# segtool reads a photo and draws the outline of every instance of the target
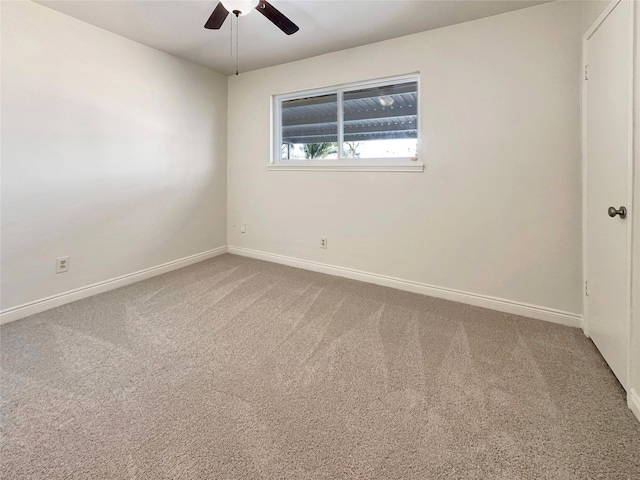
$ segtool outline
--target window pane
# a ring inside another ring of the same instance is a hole
[[[338,136],[337,131],[337,93],[325,95],[282,101],[281,117],[282,129],[281,159],[337,159]]]
[[[343,94],[344,156],[351,158],[378,158],[413,157],[417,155],[417,81],[348,91]]]

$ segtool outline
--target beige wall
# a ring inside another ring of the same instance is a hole
[[[31,2],[2,2],[2,69],[1,73],[2,249],[1,304],[3,310],[226,245],[226,77],[139,44]],[[70,272],[54,274],[55,257],[70,254]]]
[[[488,297],[578,314],[582,312],[580,106],[581,8],[577,2],[558,2],[253,72],[229,78],[228,133],[229,245],[387,276]],[[270,96],[277,94],[418,71],[421,76],[421,159],[426,165],[425,173],[301,172],[268,171],[270,144]],[[329,249],[319,249],[319,236],[328,236]],[[244,235],[234,225],[247,224]]]

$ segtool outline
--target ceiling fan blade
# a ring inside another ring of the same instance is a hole
[[[220,1],[215,8],[213,12],[205,24],[204,28],[211,29],[219,29],[222,25],[227,17],[229,13]]]
[[[266,17],[286,34],[290,35],[298,31],[300,28],[296,25],[278,10],[265,0],[260,0],[258,5],[255,8]]]

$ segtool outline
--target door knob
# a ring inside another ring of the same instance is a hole
[[[615,207],[609,207],[608,210],[608,214],[610,217],[614,217],[618,214],[622,219],[626,218],[627,214],[627,210],[626,207],[622,206],[617,210],[616,211]]]

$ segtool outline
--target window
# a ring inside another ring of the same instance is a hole
[[[417,162],[418,148],[418,75],[412,75],[382,80],[278,96],[274,97],[274,149],[270,169],[297,170],[382,170],[423,171],[423,165]]]

